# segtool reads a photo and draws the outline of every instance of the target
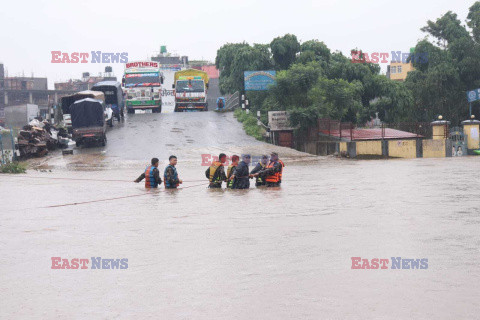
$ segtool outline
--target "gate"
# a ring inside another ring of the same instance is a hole
[[[461,127],[455,127],[450,130],[450,132],[449,137],[452,142],[452,148],[451,152],[453,157],[458,156],[462,156],[467,155],[467,146],[466,137]]]

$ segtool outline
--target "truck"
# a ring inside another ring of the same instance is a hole
[[[161,72],[158,62],[149,61],[126,62],[124,76],[122,80],[122,85],[124,89],[126,97],[125,102],[127,109],[127,113],[135,113],[135,110],[142,110],[154,113],[160,113],[162,110],[162,93],[163,75]]]
[[[209,78],[206,72],[194,69],[187,69],[185,70],[177,71],[174,76],[174,83],[172,86],[175,90],[175,105],[174,112],[195,111],[207,111],[208,109],[207,97]]]

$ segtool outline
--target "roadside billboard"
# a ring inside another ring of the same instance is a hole
[[[245,91],[263,91],[268,90],[269,85],[274,85],[276,82],[276,71],[244,71],[244,79]]]

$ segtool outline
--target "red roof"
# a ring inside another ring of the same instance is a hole
[[[215,67],[217,66],[212,65],[210,66],[202,66],[202,71],[206,72],[208,74],[209,78],[214,78],[212,79],[219,78],[219,70]]]
[[[330,132],[327,130],[321,130],[318,132],[332,136],[344,138],[348,140],[370,140],[393,139],[410,139],[414,138],[423,137],[423,136],[413,133],[389,128],[385,128],[382,135],[382,128],[376,128],[374,129],[342,129],[340,134],[340,130],[330,130]]]

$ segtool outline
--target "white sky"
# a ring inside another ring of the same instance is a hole
[[[374,52],[409,51],[424,35],[420,30],[429,19],[433,21],[449,10],[458,14],[460,20],[465,21],[469,7],[476,1],[458,0],[414,0],[394,1],[372,0],[342,0],[334,1],[298,0],[294,1],[278,0],[245,0],[241,1],[211,0],[156,1],[152,0],[125,1],[85,0],[76,1],[64,0],[35,0],[21,1],[3,0],[0,12],[0,62],[4,63],[9,76],[22,75],[48,76],[49,87],[53,89],[53,82],[80,78],[82,72],[90,72],[91,76],[102,72],[107,64],[51,64],[51,51],[57,50],[68,53],[97,51],[108,52],[128,52],[129,61],[144,59],[159,51],[160,45],[167,45],[168,51],[189,56],[190,60],[204,58],[213,61],[218,48],[228,42],[268,43],[275,37],[293,32],[301,41],[316,39],[323,41],[333,50],[339,50],[347,55],[351,49],[356,47],[368,53]],[[120,78],[123,72],[123,64],[112,64],[115,74]]]

